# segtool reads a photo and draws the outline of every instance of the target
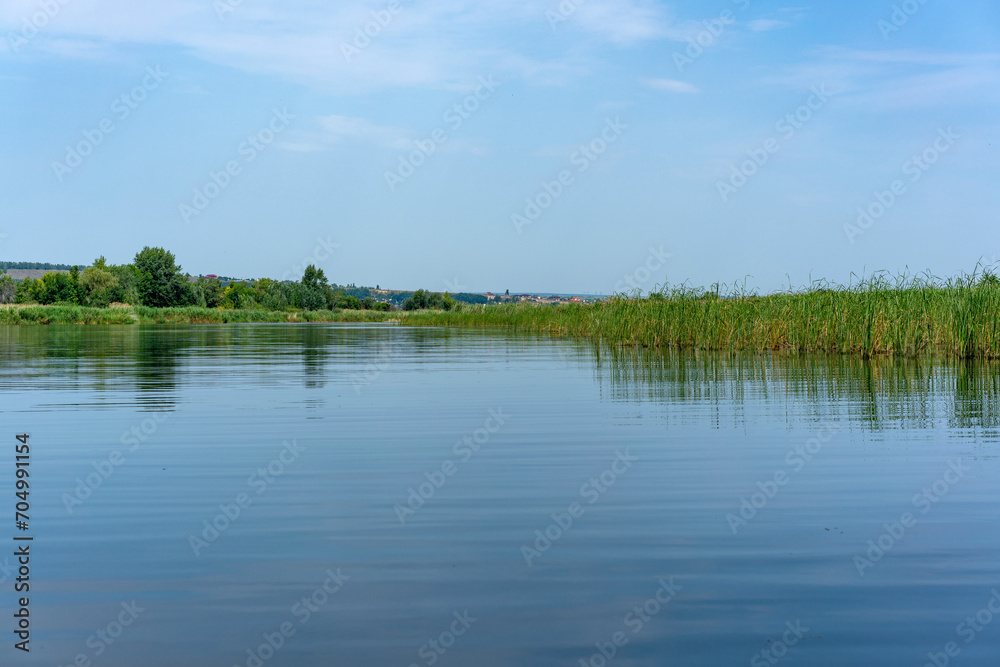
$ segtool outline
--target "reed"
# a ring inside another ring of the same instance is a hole
[[[590,338],[617,346],[665,347],[742,352],[834,353],[868,357],[883,355],[910,357],[932,354],[963,358],[1000,358],[1000,281],[990,273],[976,273],[948,280],[936,279],[928,275],[891,278],[882,273],[843,287],[819,282],[805,289],[765,295],[749,293],[741,288],[704,290],[685,287],[666,288],[646,298],[622,295],[591,305],[534,306],[527,304],[464,307],[459,313],[427,313],[418,318],[405,318],[405,324],[499,326],[516,331],[533,331]]]

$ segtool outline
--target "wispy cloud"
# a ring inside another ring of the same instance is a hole
[[[586,0],[567,18],[566,29],[587,34],[569,56],[564,44],[551,39],[551,28],[545,17],[546,5],[535,0],[406,0],[390,21],[371,36],[361,35],[367,45],[351,58],[345,57],[343,45],[352,45],[360,30],[373,22],[372,12],[384,12],[388,0],[364,0],[348,3],[331,3],[313,0],[289,3],[278,0],[243,1],[220,19],[211,0],[172,0],[168,3],[150,3],[138,0],[71,0],[33,39],[21,55],[45,52],[67,58],[93,57],[93,50],[115,51],[139,44],[175,45],[209,62],[296,81],[329,92],[348,92],[400,86],[449,88],[489,70],[499,75],[517,76],[536,84],[556,83],[570,75],[585,76],[587,71],[574,65],[582,51],[621,47],[645,40],[678,38],[676,27],[663,5],[653,0]],[[37,0],[5,0],[0,7],[0,35],[20,29],[24,20],[37,12]]]
[[[654,89],[673,93],[692,94],[701,92],[697,87],[687,82],[669,79],[659,78],[653,78],[649,79],[643,79],[642,83],[647,86]]]
[[[873,111],[883,111],[904,108],[989,103],[1000,100],[1000,53],[970,54],[915,50],[866,51],[836,47],[827,47],[815,51],[807,62],[787,68],[784,73],[765,78],[764,82],[805,89],[822,82],[834,93],[845,94],[840,102]]]
[[[319,118],[318,122],[326,142],[333,143],[348,140],[360,141],[382,147],[402,150],[412,147],[412,140],[405,137],[405,132],[399,128],[378,125],[368,119],[336,115],[330,115]]]
[[[622,45],[627,45],[647,40],[664,39],[682,40],[686,33],[666,14],[662,5],[646,0],[588,0],[584,2],[577,0],[578,9],[570,19],[586,30],[603,37],[611,42]]]
[[[763,32],[790,27],[792,24],[786,21],[765,19],[756,19],[748,22],[747,26],[751,31],[758,32]]]
[[[332,150],[339,146],[352,143],[393,151],[410,151],[416,149],[418,138],[426,141],[427,137],[403,128],[389,125],[381,125],[367,118],[338,115],[328,115],[315,118],[313,128],[290,132],[279,145],[281,149],[296,152],[315,152]],[[443,153],[462,153],[478,155],[485,155],[491,153],[489,147],[473,140],[448,137],[446,141],[438,146],[437,150]]]

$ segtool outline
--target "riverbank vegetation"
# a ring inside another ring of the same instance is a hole
[[[599,303],[535,307],[525,304],[464,308],[458,313],[422,317],[422,323],[500,326],[512,329],[584,337],[620,346],[665,347],[738,352],[843,353],[865,357],[888,355],[911,357],[929,353],[964,358],[1000,358],[1000,279],[987,272],[942,281],[929,276],[891,278],[881,274],[848,286],[815,285],[807,289],[767,295],[738,290],[669,288],[644,298],[620,295]]]
[[[55,305],[66,307],[106,308],[113,304],[141,307],[164,308],[188,307],[233,310],[293,311],[311,311],[340,309],[387,311],[393,309],[390,304],[370,298],[359,299],[329,285],[322,269],[309,265],[298,282],[281,282],[265,278],[252,281],[231,281],[226,284],[216,277],[192,279],[185,275],[172,253],[161,248],[146,247],[136,255],[132,264],[109,265],[103,256],[83,270],[73,265],[68,272],[48,272],[39,279],[32,278],[16,281],[6,275],[0,278],[0,303]]]
[[[76,306],[10,306],[0,309],[0,324],[93,324],[272,322],[389,322],[419,326],[477,326],[587,338],[618,346],[667,347],[736,352],[841,353],[865,357],[888,355],[911,357],[930,353],[963,358],[1000,358],[1000,280],[990,272],[978,273],[942,281],[928,276],[890,278],[881,274],[848,286],[816,284],[807,289],[764,295],[739,290],[668,288],[645,297],[620,295],[592,304],[539,305],[528,303],[485,305],[448,303],[444,297],[422,294],[408,310],[390,312],[339,307],[324,296],[325,308],[295,308],[288,299],[281,308],[259,307],[253,298],[231,304],[247,303],[249,307],[174,307],[122,306],[115,308],[88,308]],[[303,283],[316,289],[323,282],[314,275]]]

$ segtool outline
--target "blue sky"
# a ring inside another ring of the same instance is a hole
[[[788,4],[761,0],[656,2],[643,0],[284,2],[276,0],[4,0],[0,13],[0,98],[5,122],[0,127],[0,259],[88,264],[101,253],[114,263],[127,262],[144,244],[167,247],[188,272],[278,278],[296,274],[309,256],[335,282],[398,288],[608,293],[631,284],[742,282],[769,291],[821,277],[840,282],[873,270],[954,273],[1000,258],[997,146],[1000,104],[1000,4],[986,0]]]

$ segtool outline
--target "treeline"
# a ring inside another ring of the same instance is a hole
[[[191,306],[209,308],[279,311],[306,311],[342,309],[384,311],[394,310],[393,304],[376,300],[371,296],[357,297],[367,289],[350,286],[355,295],[329,284],[323,271],[310,264],[299,282],[281,282],[266,278],[250,281],[233,281],[225,283],[218,278],[200,277],[196,280],[183,273],[173,254],[161,248],[144,247],[130,264],[116,265],[108,264],[103,256],[82,271],[77,266],[68,266],[68,273],[47,273],[40,279],[27,278],[19,282],[6,275],[0,277],[0,303],[80,305],[103,308],[115,303],[162,308]],[[458,304],[449,296],[417,290],[403,305],[407,310],[434,308],[451,311]]]
[[[454,294],[446,293],[452,299],[456,302],[471,304],[486,304],[490,302],[485,295],[466,293],[458,293]],[[403,309],[406,302],[414,296],[417,292],[399,292],[392,295],[389,299]],[[426,294],[433,294],[422,290],[417,290]]]
[[[8,262],[0,261],[0,271],[6,271],[10,269],[21,270],[63,270],[68,271],[72,269],[74,265],[62,264],[57,264],[38,262]]]
[[[407,311],[427,309],[444,310],[449,311],[456,308],[457,303],[450,295],[428,292],[422,289],[417,289],[402,305],[402,309]]]

